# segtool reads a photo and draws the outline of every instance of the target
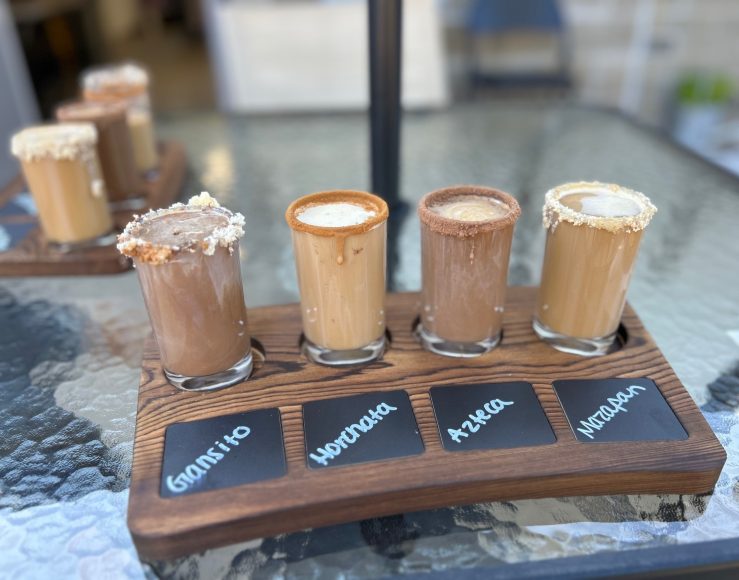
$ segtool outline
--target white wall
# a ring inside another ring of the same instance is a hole
[[[211,60],[216,79],[220,105],[224,110],[240,112],[269,111],[353,110],[367,108],[369,91],[368,28],[367,2],[363,0],[337,3],[315,2],[228,2],[204,0]],[[448,95],[441,19],[434,0],[405,0],[403,6],[402,100],[406,107],[428,108],[447,105]]]

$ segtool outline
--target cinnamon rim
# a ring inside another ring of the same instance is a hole
[[[561,221],[566,221],[575,225],[583,225],[612,232],[622,231],[633,232],[643,230],[651,221],[657,210],[648,197],[642,193],[617,184],[609,183],[580,181],[562,184],[549,190],[546,194],[543,209],[543,224],[545,228],[555,227]],[[637,214],[630,216],[594,216],[569,208],[560,202],[563,197],[579,193],[600,192],[607,190],[621,197],[630,199],[637,203],[642,210]]]
[[[109,122],[121,119],[125,120],[128,108],[127,104],[123,100],[100,101],[78,100],[74,100],[63,103],[56,107],[55,111],[55,115],[58,120],[62,122]]]
[[[388,206],[382,198],[367,192],[356,190],[328,190],[305,195],[292,202],[288,207],[285,213],[285,219],[292,230],[305,232],[326,237],[341,235],[354,235],[366,232],[387,220],[389,215]],[[360,224],[340,227],[323,227],[304,223],[297,219],[298,210],[317,205],[340,202],[351,203],[376,212],[376,214]]]
[[[515,224],[521,213],[520,206],[514,197],[507,193],[494,188],[476,185],[456,185],[442,188],[432,191],[424,195],[419,202],[417,210],[421,222],[434,231],[443,235],[461,237],[468,237],[504,228]],[[442,216],[430,209],[439,203],[466,196],[489,197],[501,202],[507,206],[509,211],[505,216],[488,220],[474,221],[464,221]]]

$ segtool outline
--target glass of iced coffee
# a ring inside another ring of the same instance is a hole
[[[11,140],[11,152],[20,160],[24,176],[37,208],[41,227],[47,242],[61,251],[67,251],[93,246],[112,244],[114,240],[112,233],[113,225],[96,150],[97,134],[95,127],[89,123],[30,126],[14,135]]]
[[[476,357],[492,350],[500,342],[507,285],[507,274],[514,227],[520,213],[520,207],[513,197],[499,190],[487,187],[464,185],[440,189],[427,194],[419,201],[418,212],[421,223],[422,255],[422,279],[421,310],[416,333],[424,348],[434,353],[452,357]]]
[[[132,138],[135,160],[139,171],[146,174],[155,170],[159,164],[149,96],[149,74],[143,67],[133,63],[108,65],[88,70],[83,74],[81,82],[83,98],[88,101],[101,102],[121,101],[127,104],[127,120]]]
[[[645,195],[618,185],[592,182],[562,184],[546,193],[542,220],[548,233],[537,307],[533,323],[534,330],[542,340],[559,350],[584,356],[606,355],[614,344],[626,297],[627,290],[643,232],[657,210]]]
[[[135,209],[143,207],[146,201],[143,195],[143,184],[138,174],[130,131],[127,122],[127,108],[124,102],[99,103],[86,101],[74,101],[59,106],[56,110],[56,117],[61,122],[89,122],[94,124],[98,133],[97,150],[110,204],[112,209]]]
[[[378,359],[385,349],[386,227],[388,216],[388,205],[377,196],[362,191],[338,190],[317,193],[305,196],[292,203],[286,211],[286,220],[291,228],[300,293],[304,338],[302,345],[304,354],[313,362],[332,366],[364,363]]]
[[[171,384],[184,390],[193,391],[215,390],[247,379],[253,367],[250,332],[248,328],[239,257],[239,239],[243,236],[244,216],[221,207],[208,193],[204,192],[186,204],[176,203],[167,209],[153,210],[130,222],[118,239],[118,248],[121,253],[132,258],[137,269],[144,298],[160,352],[164,373]]]

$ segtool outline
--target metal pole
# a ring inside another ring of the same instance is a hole
[[[369,16],[370,117],[371,133],[371,161],[372,191],[384,198],[390,207],[388,258],[388,282],[391,290],[393,286],[393,275],[397,261],[396,240],[399,226],[408,208],[399,199],[399,175],[401,96],[401,30],[402,0],[369,0],[368,12]]]

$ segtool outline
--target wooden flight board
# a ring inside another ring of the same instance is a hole
[[[0,225],[2,233],[10,237],[9,249],[0,252],[0,276],[90,275],[119,273],[130,269],[131,261],[118,253],[114,245],[99,247],[64,253],[49,247],[39,226],[37,217],[29,207],[25,183],[20,175],[0,191]],[[187,167],[187,161],[183,145],[173,141],[160,143],[160,168],[155,178],[145,182],[147,206],[136,210],[122,210],[113,212],[114,227],[119,231],[130,221],[134,213],[141,213],[149,209],[169,206],[179,198]]]
[[[514,286],[508,292],[502,343],[493,352],[475,359],[450,359],[423,351],[411,333],[420,298],[414,293],[388,295],[387,316],[392,345],[380,361],[360,367],[328,368],[309,363],[298,350],[301,327],[299,304],[250,309],[248,323],[267,354],[248,381],[213,393],[183,393],[165,382],[154,339],[147,341],[143,359],[127,524],[142,558],[165,559],[254,538],[303,529],[425,509],[494,500],[625,493],[699,493],[712,491],[726,458],[725,452],[689,395],[632,309],[627,304],[622,323],[622,349],[602,357],[584,358],[559,352],[539,341],[530,327],[536,289]]]

